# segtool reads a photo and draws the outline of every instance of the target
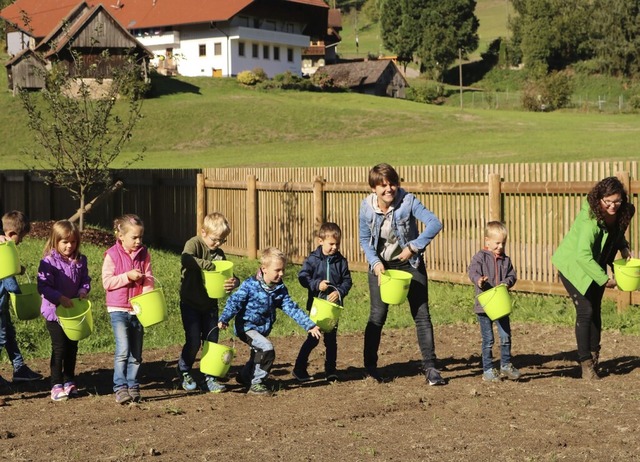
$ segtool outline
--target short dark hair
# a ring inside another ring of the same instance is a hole
[[[31,225],[29,220],[27,216],[22,212],[17,210],[13,210],[4,214],[2,217],[2,224],[4,233],[14,232],[21,236],[28,234],[31,229]]]
[[[324,239],[327,237],[333,237],[337,240],[341,240],[341,230],[339,226],[335,223],[331,222],[324,222],[321,226],[318,232],[318,236],[320,239]]]
[[[386,163],[380,163],[372,168],[369,173],[369,184],[371,188],[375,188],[377,185],[381,184],[386,180],[390,184],[394,186],[400,186],[400,178],[398,174],[394,168],[390,165]]]

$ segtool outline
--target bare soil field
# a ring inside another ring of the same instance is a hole
[[[436,327],[436,345],[447,386],[429,387],[419,369],[419,354],[413,329],[384,330],[380,354],[381,372],[392,380],[381,384],[363,378],[361,335],[339,335],[340,382],[328,383],[322,379],[323,344],[314,351],[310,371],[318,375],[318,380],[300,386],[291,376],[292,365],[303,337],[273,338],[277,356],[270,383],[276,394],[270,397],[250,396],[233,380],[249,350],[240,341],[227,384],[230,391],[223,394],[188,393],[181,390],[175,372],[179,347],[146,351],[141,374],[143,402],[133,405],[117,405],[111,391],[113,359],[111,354],[81,355],[77,369],[81,397],[57,404],[49,399],[48,360],[30,361],[30,366],[48,376],[42,382],[13,385],[2,393],[7,405],[0,408],[0,461],[121,461],[138,460],[183,461],[359,460],[411,461],[430,460],[572,461],[637,460],[640,456],[640,338],[605,331],[602,352],[604,378],[595,384],[580,380],[572,328],[517,324],[513,325],[514,364],[524,372],[520,382],[483,383],[481,379],[479,327],[461,324]],[[6,358],[0,370],[4,378],[12,377]]]

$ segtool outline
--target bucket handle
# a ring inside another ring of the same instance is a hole
[[[328,283],[328,287],[333,288],[338,295],[339,297],[339,305],[342,309],[343,306],[342,297],[336,286],[329,284]],[[319,295],[324,294],[324,292],[320,292]],[[326,300],[326,295],[325,298]]]
[[[207,341],[209,341],[208,339],[210,335],[214,330],[219,329],[217,325],[216,325],[209,331],[206,337]],[[232,335],[231,338],[232,344],[232,348],[235,349],[235,336]]]

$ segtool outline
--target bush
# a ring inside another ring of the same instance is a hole
[[[554,72],[537,80],[531,80],[525,83],[522,94],[522,103],[524,108],[530,111],[551,111],[569,106],[571,94],[573,93],[573,78],[566,72]]]
[[[411,85],[413,86],[407,88],[406,95],[406,99],[422,103],[433,104],[441,104],[444,100],[444,85],[434,82],[416,82]]]
[[[241,71],[237,76],[237,81],[243,85],[252,86],[256,85],[259,81],[258,77],[254,73],[254,72],[247,70],[243,71]]]
[[[629,99],[629,104],[631,108],[635,111],[640,111],[640,94],[633,94]]]
[[[311,79],[311,83],[316,87],[322,90],[326,90],[335,89],[339,88],[330,76],[321,70],[318,70],[312,75]]]
[[[262,67],[255,67],[252,71],[256,78],[258,82],[262,82],[268,80],[268,76]]]
[[[271,89],[296,90],[303,91],[312,91],[316,89],[310,81],[288,71],[275,75],[273,79],[258,83],[258,88],[268,90]]]

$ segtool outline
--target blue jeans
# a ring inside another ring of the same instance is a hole
[[[114,384],[113,389],[116,391],[121,388],[126,387],[130,388],[139,387],[139,383],[137,379],[137,375],[142,359],[142,352],[144,328],[140,323],[136,315],[125,312],[118,311],[110,313],[111,323],[115,339],[114,371],[113,380]]]
[[[412,316],[415,323],[418,343],[422,357],[422,363],[424,370],[434,367],[436,361],[433,327],[430,316],[428,301],[428,281],[424,262],[421,262],[417,269],[407,263],[393,268],[411,272],[413,277],[410,284],[408,295],[408,300]],[[368,369],[377,369],[378,355],[382,329],[386,321],[389,305],[381,300],[378,278],[370,271],[368,277],[370,296],[370,315],[365,329],[364,342],[364,366]]]
[[[25,363],[19,349],[16,338],[16,332],[10,316],[8,302],[0,310],[0,353],[3,347],[6,349],[8,357],[12,363],[14,372],[17,370]],[[6,298],[8,301],[8,296]]]
[[[206,311],[198,310],[183,302],[180,302],[181,315],[183,326],[185,333],[185,343],[178,361],[178,367],[181,372],[189,372],[204,341],[218,342],[219,332],[217,327],[218,321],[218,312],[217,303]]]
[[[501,367],[507,366],[511,361],[511,333],[509,316],[503,317],[497,320],[493,321],[485,314],[477,314],[479,324],[482,338],[482,363],[484,372],[488,371],[493,368],[492,348],[494,344],[494,340],[493,323],[496,323],[500,340],[500,345],[501,359],[500,363]]]
[[[239,333],[238,337],[244,342],[250,346],[251,350],[250,358],[243,368],[240,374],[245,383],[258,384],[262,383],[267,377],[273,365],[275,358],[275,353],[273,345],[265,336],[254,330],[250,330],[245,332]]]

